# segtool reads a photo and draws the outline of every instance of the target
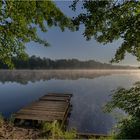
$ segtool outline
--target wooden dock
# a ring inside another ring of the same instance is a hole
[[[55,120],[61,121],[62,125],[64,123],[67,118],[68,114],[70,110],[70,102],[72,95],[73,94],[66,94],[54,93],[50,93],[46,95],[38,99],[40,100],[36,101],[29,105],[23,108],[16,113],[14,115],[15,119],[22,120],[33,120],[42,121],[51,122]]]
[[[97,139],[102,139],[100,138],[108,139],[112,137],[110,135],[102,134],[88,133],[77,133],[77,139],[90,139],[90,138],[94,139],[92,138]]]

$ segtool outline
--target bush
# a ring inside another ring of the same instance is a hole
[[[113,109],[118,108],[122,110],[126,113],[128,114],[127,118],[122,119],[117,125],[117,128],[118,130],[116,134],[115,138],[124,139],[122,138],[129,139],[139,139],[140,137],[140,82],[136,82],[133,87],[129,89],[121,88],[117,89],[112,96],[112,100],[106,104],[105,109],[107,112],[111,112]]]
[[[75,139],[76,137],[76,130],[73,129],[69,131],[66,131],[62,130],[58,122],[56,121],[52,122],[54,123],[47,123],[47,122],[43,124],[43,130],[45,133],[45,137],[47,137],[49,139]]]
[[[127,117],[129,118],[123,119],[123,120],[119,122],[118,127],[119,131],[117,135],[116,134],[115,138],[120,139],[124,138],[127,139],[139,139],[140,137],[140,118],[134,117]]]

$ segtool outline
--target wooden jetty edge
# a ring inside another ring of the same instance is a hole
[[[77,133],[77,138],[82,138],[86,139],[93,138],[111,138],[111,136],[109,135],[102,134],[88,133]]]
[[[61,121],[61,125],[63,125],[66,120],[68,115],[70,111],[70,102],[72,95],[72,94],[53,93],[49,93],[44,96],[40,98],[39,99],[39,100],[34,102],[31,104],[27,106],[26,106],[20,110],[16,113],[14,115],[15,119],[22,120],[34,120],[38,121],[53,122],[54,120]]]

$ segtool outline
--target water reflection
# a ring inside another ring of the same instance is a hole
[[[77,80],[81,78],[84,78],[93,79],[97,77],[103,76],[110,75],[110,73],[105,71],[100,73],[99,71],[95,71],[79,70],[47,70],[0,70],[0,80],[2,83],[9,82],[16,82],[22,84],[28,84],[28,82],[34,82],[42,80],[44,81],[53,79],[66,80]]]
[[[106,102],[111,99],[110,98],[111,91],[119,86],[130,87],[134,83],[140,79],[140,72],[131,72],[129,71],[117,72],[101,71],[103,72],[95,71],[38,71],[0,71],[0,112],[6,117],[13,113],[17,111],[24,106],[36,100],[40,97],[50,92],[59,92],[61,93],[66,92],[73,93],[72,102],[73,107],[69,121],[69,127],[76,127],[79,131],[83,132],[102,133],[108,133],[111,129],[115,122],[114,116],[107,114],[102,111],[102,108]]]

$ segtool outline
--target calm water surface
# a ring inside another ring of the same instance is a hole
[[[130,70],[124,71],[104,71],[92,70],[86,71],[88,70],[79,71],[75,70],[75,71],[68,70],[66,71],[62,70],[56,71],[46,71],[42,70],[38,71],[36,70],[30,71],[8,71],[0,70],[0,111],[5,117],[9,117],[13,113],[17,111],[21,108],[27,105],[36,100],[40,97],[50,92],[64,93],[68,92],[73,94],[72,101],[73,106],[69,120],[69,128],[73,127],[77,129],[77,130],[81,132],[104,133],[109,133],[112,127],[115,125],[116,120],[115,118],[122,112],[118,111],[111,114],[104,113],[102,108],[110,98],[111,91],[121,86],[126,87],[131,87],[133,83],[140,80],[140,71],[134,71]]]

